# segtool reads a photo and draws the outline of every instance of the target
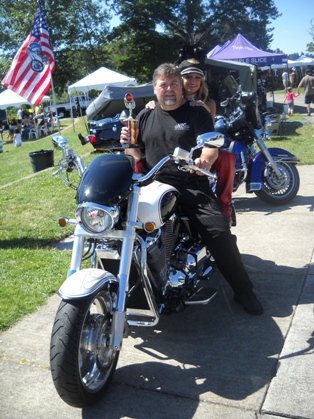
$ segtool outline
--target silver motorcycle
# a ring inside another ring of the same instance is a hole
[[[205,146],[220,147],[224,144],[224,136],[216,132],[203,134],[197,138],[197,144],[190,152],[176,147],[173,154],[164,158],[146,175],[134,174],[134,159],[122,151],[121,147],[112,148],[109,152],[95,157],[85,169],[81,158],[70,149],[67,140],[61,136],[53,136],[53,146],[62,149],[62,156],[56,172],[67,185],[76,189],[77,206],[74,219],[60,218],[59,225],[75,224],[72,256],[67,278],[58,291],[62,300],[56,314],[52,332],[50,353],[52,378],[57,391],[62,399],[71,406],[82,408],[95,402],[102,397],[114,374],[122,346],[123,338],[128,336],[129,327],[151,327],[157,324],[161,315],[181,311],[188,305],[207,304],[218,291],[202,287],[202,280],[206,280],[212,268],[211,255],[177,204],[179,193],[174,187],[155,180],[160,170],[170,162],[175,162],[178,169],[183,171],[198,170],[208,177],[210,181],[215,182],[215,175],[194,165],[192,156],[195,150]],[[69,180],[75,170],[78,174],[79,183],[77,187]]]

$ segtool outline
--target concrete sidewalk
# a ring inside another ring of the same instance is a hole
[[[217,297],[207,306],[191,306],[182,313],[162,317],[160,323],[153,329],[132,329],[130,336],[125,340],[112,386],[100,402],[90,408],[77,409],[67,406],[57,395],[49,372],[49,343],[53,321],[59,302],[59,296],[54,296],[36,313],[27,317],[10,330],[0,335],[0,419],[64,419],[68,418],[101,419],[133,418],[140,419],[205,419],[256,419],[295,418],[314,419],[314,312],[314,277],[313,260],[314,238],[314,166],[300,166],[301,187],[298,195],[290,205],[275,207],[266,206],[254,195],[245,194],[244,187],[235,194],[238,225],[234,229],[245,264],[255,286],[255,290],[265,309],[263,316],[252,317],[233,301],[231,289],[218,272],[214,272],[208,286],[216,285],[219,289]]]

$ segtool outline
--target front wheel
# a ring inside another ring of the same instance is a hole
[[[114,375],[120,351],[115,350],[109,345],[112,325],[112,306],[116,299],[116,290],[112,290],[112,285],[107,285],[91,297],[81,300],[61,301],[55,320],[51,339],[50,358],[51,372],[54,384],[61,398],[69,405],[80,408],[90,405],[100,399],[105,391]]]
[[[280,176],[278,177],[270,165],[266,166],[262,177],[262,189],[254,193],[263,201],[271,205],[284,205],[293,200],[299,190],[300,182],[299,174],[295,164],[283,162],[276,162],[278,168],[280,172]]]

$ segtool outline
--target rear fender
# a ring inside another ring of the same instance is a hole
[[[258,152],[253,158],[251,164],[251,169],[249,175],[247,179],[246,188],[246,192],[253,192],[261,189],[262,185],[262,176],[264,167],[266,162],[266,158],[262,152]],[[297,164],[299,161],[296,156],[292,154],[288,151],[280,148],[269,148],[268,150],[270,154],[274,159],[276,161],[282,161],[293,164]]]
[[[79,299],[85,298],[93,294],[99,290],[104,284],[109,283],[118,283],[117,279],[112,273],[99,269],[93,268],[88,269],[84,269],[76,272],[67,278],[60,288],[58,292],[59,296],[64,300],[68,300]]]

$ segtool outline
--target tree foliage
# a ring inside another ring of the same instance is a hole
[[[134,77],[140,82],[150,82],[154,67],[165,61],[173,62],[177,60],[180,48],[188,42],[199,43],[207,52],[218,44],[222,45],[228,40],[241,33],[261,49],[266,49],[272,40],[271,30],[267,30],[268,25],[279,16],[273,0],[265,0],[261,3],[253,0],[81,0],[41,0],[42,5],[50,33],[51,44],[56,58],[56,70],[54,74],[54,83],[57,93],[63,92],[68,86],[101,66],[105,66]],[[37,9],[37,2],[33,0],[1,0],[0,19],[1,28],[0,37],[0,77],[4,77],[13,57],[30,32]],[[109,25],[112,14],[120,17],[120,24],[111,30]]]
[[[266,49],[272,40],[271,30],[267,30],[267,26],[280,15],[272,0],[267,0],[260,2],[248,0],[157,0],[153,2],[149,0],[107,0],[107,4],[111,6],[115,13],[119,15],[124,25],[124,30],[141,31],[144,26],[149,24],[151,28],[161,27],[167,33],[185,38],[189,35],[197,39],[202,38],[202,44],[209,50],[218,44],[222,45],[240,33],[249,39],[261,49]]]
[[[312,54],[314,54],[314,21],[313,18],[310,22],[311,27],[310,28],[309,32],[313,39],[313,42],[310,42],[310,43],[306,45],[307,49],[308,52]]]
[[[102,4],[93,0],[62,0],[42,0],[41,3],[49,29],[51,45],[53,49],[57,65],[54,75],[54,84],[57,92],[63,91],[68,84],[76,81],[97,68],[105,64],[108,58],[106,49],[107,37],[110,30],[109,22],[111,17],[107,10],[103,8]],[[0,48],[2,52],[2,61],[10,62],[30,32],[37,10],[37,1],[22,0],[17,1],[7,0],[1,0],[2,6],[0,10],[0,24],[3,29],[0,33]],[[6,66],[0,66],[0,72]],[[4,72],[0,76],[4,76]]]
[[[121,25],[114,29],[110,37],[118,43],[126,39],[129,50],[126,58],[119,59],[116,49],[112,51],[111,59],[120,61],[120,69],[133,72],[138,77],[138,70],[144,69],[141,75],[147,75],[153,71],[156,62],[177,61],[179,49],[188,43],[201,45],[205,51],[209,51],[218,44],[223,45],[226,41],[234,38],[238,33],[242,34],[261,49],[266,49],[272,40],[271,30],[266,29],[272,20],[280,16],[272,0],[266,0],[262,3],[250,0],[156,0],[152,2],[148,0],[106,0],[106,3],[121,20]],[[132,60],[127,59],[131,54]]]

